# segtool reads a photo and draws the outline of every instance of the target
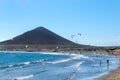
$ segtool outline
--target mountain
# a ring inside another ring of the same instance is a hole
[[[35,29],[24,33],[23,34],[16,37],[10,40],[4,41],[0,43],[0,44],[4,44],[8,45],[13,44],[17,45],[20,44],[36,44],[39,45],[37,44],[42,45],[71,45],[69,44],[74,45],[76,44],[74,43],[73,42],[66,39],[58,35],[47,29],[43,27],[39,27]]]

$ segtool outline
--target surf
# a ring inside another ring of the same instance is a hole
[[[35,75],[27,75],[29,76],[24,76],[15,78],[12,80],[21,80],[28,79],[34,76]]]

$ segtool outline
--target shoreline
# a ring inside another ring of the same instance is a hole
[[[100,77],[94,80],[120,80],[120,65],[119,68],[116,69],[111,71],[107,74]]]
[[[108,73],[97,78],[94,80],[120,80],[120,55],[119,58],[118,68],[110,71]]]
[[[110,53],[103,50],[104,51],[96,51],[98,52],[91,50],[92,51],[80,50],[82,51],[74,50],[57,50],[59,51],[46,50],[35,51],[23,50],[0,50],[0,52],[9,52],[13,53],[17,52],[18,54],[20,52],[25,53],[23,52],[28,53],[41,53],[39,52],[46,53],[52,53],[52,54],[56,53],[60,54],[58,53],[65,54],[95,54],[95,55],[99,54],[104,55],[108,55],[113,56],[120,57],[120,55],[112,54],[110,54]]]
[[[25,53],[23,52],[30,53],[34,53],[32,52],[37,53],[38,53],[42,52],[43,54],[46,53],[44,54],[50,53],[54,54],[55,53],[55,54],[59,53],[64,54],[70,54],[68,55],[72,54],[91,54],[96,55],[94,54],[99,54],[102,52],[97,51],[100,53],[95,53],[95,51],[81,51],[81,53],[79,51],[75,52],[73,50],[71,54],[71,51],[56,51],[58,52],[48,51],[0,51],[1,52],[11,52],[9,53],[14,52],[19,52],[17,53],[21,52]],[[120,80],[120,66],[118,62],[118,68],[114,70],[110,71],[106,74],[100,76],[96,78],[93,79],[98,80]],[[104,55],[109,55],[111,54],[102,53],[103,56]],[[115,55],[110,55],[113,56],[117,56]],[[116,55],[119,56],[120,56],[120,55]],[[75,53],[73,53],[73,52],[74,52]]]

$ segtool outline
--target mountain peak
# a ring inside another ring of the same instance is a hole
[[[15,40],[10,40],[4,41],[1,43],[10,44],[39,44],[54,45],[59,45],[57,44],[63,45],[74,44],[74,43],[62,37],[47,29],[41,26],[39,27],[38,27],[30,31],[24,33],[20,35],[13,38]]]
[[[41,26],[34,29],[35,30],[47,30],[47,29]]]

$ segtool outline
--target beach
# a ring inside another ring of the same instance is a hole
[[[101,77],[96,79],[97,80],[120,80],[120,67],[119,67],[115,70],[111,71],[107,74],[102,76]],[[112,51],[114,57],[115,56],[120,56],[120,50],[119,49],[117,50]],[[119,58],[119,63],[117,64],[120,64],[120,60]]]
[[[41,79],[44,80],[48,80],[48,76],[49,78],[49,80],[57,80],[55,79],[62,80],[94,80],[94,79],[106,74],[107,73],[113,70],[117,69],[118,65],[116,63],[116,57],[114,56],[105,55],[101,54],[65,54],[59,53],[53,54],[49,53],[37,52],[38,53],[30,52],[28,55],[28,52],[1,52],[0,54],[1,58],[0,58],[1,63],[0,70],[0,79],[5,80],[10,79],[8,80],[19,79],[17,80],[22,79],[37,80]],[[106,60],[109,59],[110,61],[109,70],[106,64]],[[100,59],[102,63],[100,66]],[[46,76],[47,73],[47,78]],[[7,61],[6,59],[7,57]]]
[[[25,54],[28,53],[31,57],[31,60],[22,61],[22,63],[21,63],[19,61],[14,63],[17,63],[11,67],[11,65],[9,65],[1,67],[1,69],[17,68],[16,67],[16,66],[20,67],[20,69],[19,68],[18,72],[22,70],[23,70],[27,70],[23,68],[23,69],[21,67],[26,67],[26,64],[30,66],[33,65],[34,65],[38,68],[39,68],[38,64],[41,64],[42,67],[44,63],[44,66],[46,62],[40,62],[42,61],[38,59],[42,57],[37,58],[37,56],[33,58],[33,59],[37,61],[33,61],[32,58],[32,56],[34,56],[39,53],[46,54],[55,55],[65,55],[70,56],[74,55],[77,57],[74,57],[73,56],[73,60],[65,58],[62,60],[60,60],[52,62],[52,61],[47,63],[48,66],[48,64],[52,65],[51,64],[55,65],[54,68],[58,68],[56,67],[57,65],[55,64],[66,65],[66,61],[67,62],[70,62],[68,63],[70,66],[71,62],[73,65],[72,65],[67,68],[73,68],[73,70],[63,71],[61,73],[55,72],[57,73],[62,76],[63,76],[63,72],[68,73],[66,74],[65,74],[64,78],[68,76],[68,78],[71,78],[72,76],[72,80],[78,80],[79,78],[83,80],[88,80],[88,78],[90,78],[89,80],[120,80],[120,69],[118,68],[119,66],[119,50],[109,51],[103,49],[99,50],[83,49],[81,50],[63,50],[59,49],[55,51],[53,50],[43,49],[40,51],[30,51],[30,52],[26,50],[20,51],[21,50],[15,51],[10,50],[12,51],[7,50],[5,51],[1,51],[1,53],[14,53],[10,55],[12,56],[16,53],[20,53],[16,55],[19,56],[21,56],[23,53],[24,57],[29,55]],[[22,76],[22,78],[26,78],[26,76],[31,78],[31,75],[35,74],[35,76],[36,76],[37,72],[35,71],[33,71],[33,74],[26,73],[26,75],[21,75],[21,73],[16,75],[11,75],[17,77],[19,80],[19,76]],[[107,64],[106,62],[108,58],[110,61],[109,69],[107,68]],[[29,67],[27,68],[28,70],[32,68],[34,67]],[[34,78],[37,79],[37,78],[38,77],[34,77],[30,80],[33,80]],[[3,76],[2,79],[7,79],[7,78]],[[84,70],[81,73],[80,68]],[[87,66],[82,67],[85,63]],[[93,67],[95,71],[91,71]],[[82,62],[80,58],[83,57]],[[49,74],[54,73],[52,72],[48,73],[47,74]],[[84,57],[79,55],[85,55]],[[54,56],[55,60],[57,60],[58,56],[56,59]],[[55,77],[51,77],[52,80],[53,79]],[[10,73],[14,73],[12,72],[10,71]],[[14,77],[9,76],[12,78]],[[62,58],[60,56],[58,57]],[[46,69],[48,69],[47,66]],[[43,74],[42,74],[43,76],[45,75]],[[45,78],[43,77],[42,77],[43,79]],[[75,58],[75,62],[74,59],[74,58]],[[117,57],[117,62],[116,60]],[[101,65],[100,63],[101,60]],[[75,74],[74,72],[75,69]],[[51,75],[52,76],[55,74]],[[44,60],[43,58],[42,60]],[[85,62],[84,60],[85,58]],[[51,68],[53,68],[52,66]],[[62,66],[61,68],[63,68]],[[46,71],[44,72],[46,73]],[[57,76],[56,78],[58,78]],[[77,58],[79,59],[76,59]],[[77,61],[79,62],[76,62]],[[114,63],[115,62],[117,63]]]
[[[120,80],[120,68],[112,71],[108,74],[101,77],[95,80]]]

